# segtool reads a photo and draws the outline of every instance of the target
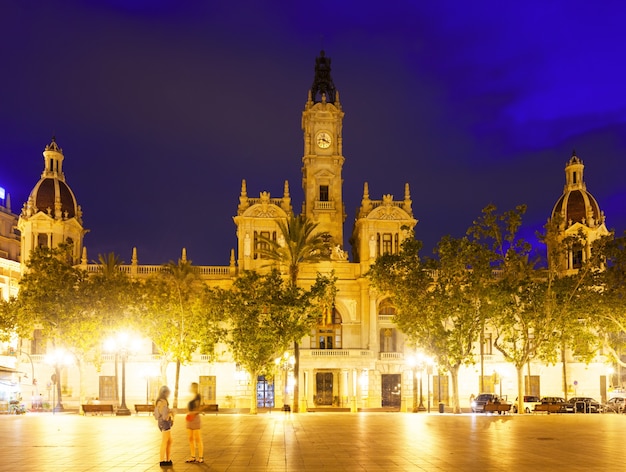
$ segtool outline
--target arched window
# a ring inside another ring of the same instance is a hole
[[[313,334],[314,338],[312,348],[317,349],[342,349],[342,320],[341,316],[337,310],[333,307],[332,314],[325,319],[321,319]]]
[[[381,316],[393,316],[396,314],[396,310],[394,306],[392,304],[389,299],[384,299],[379,305],[378,314]]]

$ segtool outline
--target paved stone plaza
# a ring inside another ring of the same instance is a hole
[[[502,416],[383,413],[312,413],[296,415],[275,412],[256,416],[223,414],[203,416],[203,433],[205,444],[205,464],[186,464],[188,449],[183,416],[179,415],[174,428],[173,466],[163,469],[177,472],[190,471],[458,471],[623,471],[626,461],[626,415],[554,415]],[[152,416],[129,417],[81,416],[74,414],[29,414],[22,416],[0,416],[0,440],[3,450],[1,471],[158,471],[158,453],[160,434]]]

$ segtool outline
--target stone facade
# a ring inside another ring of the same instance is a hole
[[[333,248],[331,260],[303,265],[298,282],[310,287],[318,273],[337,275],[338,294],[331,324],[315,327],[301,343],[300,379],[293,379],[288,361],[281,362],[273,384],[261,379],[258,392],[251,392],[247,373],[240,371],[226,352],[213,364],[200,354],[182,368],[180,386],[184,389],[191,381],[199,381],[206,399],[223,407],[249,406],[250,395],[255,395],[260,406],[282,406],[283,401],[288,402],[293,381],[299,382],[301,409],[344,408],[354,411],[372,408],[408,409],[418,376],[425,406],[448,402],[450,389],[447,377],[426,361],[410,364],[409,359],[416,354],[392,322],[394,310],[384,295],[373,290],[365,276],[374,260],[382,254],[397,252],[403,240],[417,224],[408,182],[399,200],[389,193],[373,200],[366,182],[350,239],[352,250],[351,261],[344,247],[343,225],[346,217],[343,199],[343,150],[342,132],[344,112],[330,74],[330,60],[323,53],[316,59],[316,74],[302,113],[303,146],[302,167],[303,204],[302,213],[318,222],[320,231],[328,233]],[[74,243],[76,260],[82,269],[92,272],[99,269],[87,262],[81,211],[62,171],[63,153],[54,140],[44,151],[44,171],[24,207],[18,223],[22,236],[21,242],[24,259],[37,244],[55,246],[70,239]],[[201,277],[211,286],[228,287],[242,270],[268,270],[258,251],[259,237],[280,238],[277,221],[294,213],[289,184],[285,181],[281,198],[262,191],[258,197],[248,195],[246,181],[242,181],[234,222],[236,226],[237,244],[228,266],[197,267]],[[152,401],[158,386],[159,359],[153,355],[150,340],[143,340],[139,352],[131,356],[127,364],[127,397],[129,405]],[[482,354],[485,389],[506,394],[512,401],[516,391],[514,368],[504,362],[487,335]],[[605,398],[609,385],[604,357],[600,355],[591,365],[577,364],[572,357],[568,363],[569,377],[577,381],[571,393]],[[88,396],[105,401],[112,400],[111,380],[115,371],[113,357],[105,357],[100,370],[87,369]],[[560,367],[532,363],[528,370],[537,394],[561,396]],[[460,380],[461,406],[468,407],[470,395],[479,393],[479,364],[461,369]],[[579,221],[572,221],[566,229],[584,227],[592,235],[605,234],[604,217],[599,208]],[[574,158],[568,163],[566,192],[585,191],[582,179],[582,162]],[[137,251],[133,249],[131,263],[120,268],[132,277],[143,278],[161,270],[161,265],[140,265]],[[69,366],[63,369],[61,381],[70,402],[78,400],[78,368]],[[44,354],[31,348],[31,365],[38,379],[49,379],[53,368],[44,363]],[[22,390],[49,400],[50,384],[44,380],[37,386],[27,385]],[[171,383],[174,376],[173,363],[167,371]],[[568,204],[556,204],[555,213]]]

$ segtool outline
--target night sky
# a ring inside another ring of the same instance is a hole
[[[295,209],[300,209],[302,144],[301,115],[313,77],[314,61],[322,46],[332,61],[332,75],[344,108],[344,195],[348,217],[345,224],[346,247],[365,180],[374,199],[388,193],[402,199],[404,182],[411,184],[417,238],[424,241],[428,254],[442,235],[461,236],[488,202],[504,210],[524,202],[529,206],[525,233],[530,236],[544,224],[564,187],[564,166],[574,148],[584,162],[587,186],[607,215],[607,226],[621,234],[626,228],[626,185],[622,168],[626,151],[626,4],[621,1],[594,1],[514,2],[357,2],[134,0],[70,1],[9,1],[3,3],[0,37],[0,184],[11,194],[13,211],[18,212],[43,170],[42,150],[54,134],[64,151],[64,175],[83,208],[89,259],[113,250],[129,263],[132,247],[137,246],[140,264],[160,264],[179,257],[182,246],[195,264],[224,265],[236,243],[234,222],[242,177],[246,179],[250,197],[266,190],[279,197],[288,178]]]

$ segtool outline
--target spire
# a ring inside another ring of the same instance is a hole
[[[233,248],[231,248],[230,254],[230,258],[229,263],[230,267],[234,267],[235,265],[235,249]]]
[[[85,266],[88,263],[87,250],[86,246],[83,246],[82,251],[81,261],[81,265]]]
[[[244,212],[248,207],[249,203],[247,195],[247,187],[246,180],[242,178],[241,190],[239,200],[238,213],[240,214]]]
[[[284,185],[284,192],[283,197],[281,203],[281,207],[285,212],[289,214],[292,212],[291,201],[289,190],[289,185],[287,180],[285,180]]]
[[[7,193],[5,203],[5,207],[10,213],[11,211],[11,198],[9,193]]]
[[[369,199],[369,187],[368,182],[364,182],[363,199]]]
[[[336,97],[336,90],[331,75],[331,59],[325,56],[325,52],[322,50],[315,61],[315,74],[313,84],[310,92],[312,101],[318,103],[323,100],[323,96],[326,95],[326,102],[331,103],[335,103]]]
[[[409,183],[405,183],[405,188],[404,197],[403,208],[408,214],[412,216],[412,203]]]
[[[182,248],[181,261],[181,262],[186,263],[187,261],[187,255],[186,248]]]
[[[132,251],[131,262],[131,264],[136,266],[138,263],[137,249],[135,246]]]

